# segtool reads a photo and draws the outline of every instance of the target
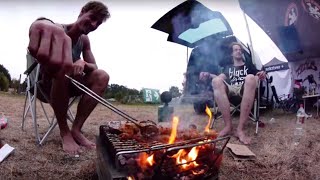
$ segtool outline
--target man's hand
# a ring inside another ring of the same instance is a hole
[[[73,64],[73,74],[74,76],[78,76],[83,74],[84,68],[86,64],[86,62],[84,60],[80,59],[78,60],[74,63]]]
[[[50,73],[54,74],[61,71],[65,73],[71,69],[72,65],[72,43],[70,37],[65,33],[63,28],[58,25],[52,23],[52,22],[45,20],[38,20],[33,23],[30,28],[29,33],[29,43],[28,48],[31,55],[36,58],[41,65],[44,65],[45,69]]]
[[[257,73],[256,75],[256,77],[257,75],[260,80],[264,80],[266,78],[266,74],[265,71],[261,71]]]
[[[205,80],[211,79],[217,76],[213,74],[211,74],[208,72],[200,72],[199,79],[201,81],[207,81]]]

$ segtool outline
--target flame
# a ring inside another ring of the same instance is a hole
[[[143,170],[147,169],[149,167],[153,166],[155,163],[154,158],[154,154],[151,154],[150,157],[147,153],[143,152],[143,154],[142,152],[136,160],[139,165],[142,169]]]
[[[177,165],[181,165],[182,169],[187,170],[198,166],[200,165],[195,162],[197,161],[195,161],[198,155],[199,149],[197,147],[193,147],[187,155],[187,152],[183,149],[181,149],[171,157],[176,159],[176,163]]]
[[[209,133],[210,131],[210,126],[212,119],[212,113],[210,109],[209,109],[207,105],[206,106],[205,113],[206,111],[206,113],[209,117],[208,123],[205,128],[205,132]]]
[[[204,169],[199,170],[198,172],[194,171],[191,172],[195,175],[199,175],[204,173],[205,172]]]
[[[155,163],[154,160],[154,154],[153,154],[146,159],[149,165],[151,166]]]
[[[129,177],[128,175],[127,180],[134,180],[134,178],[130,176]]]
[[[172,122],[172,128],[171,133],[168,144],[173,144],[176,138],[177,133],[177,129],[179,121],[179,118],[176,116],[174,116]]]

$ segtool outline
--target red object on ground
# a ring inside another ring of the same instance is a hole
[[[264,128],[265,127],[265,123],[261,122],[260,121],[258,126],[261,128]]]
[[[4,115],[0,116],[0,129],[2,129],[6,128],[8,123],[8,119],[4,116],[2,116]]]

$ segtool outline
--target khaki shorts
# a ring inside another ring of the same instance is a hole
[[[237,96],[242,97],[244,88],[244,83],[239,85],[232,85],[228,84],[225,80],[224,82],[227,87],[227,93],[228,97],[235,96]]]

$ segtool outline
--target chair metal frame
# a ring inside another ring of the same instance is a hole
[[[252,121],[256,123],[256,128],[255,133],[258,134],[259,125],[260,121],[259,114],[259,110],[264,108],[266,107],[260,107],[260,80],[258,80],[255,96],[253,104],[253,112],[251,111],[249,115],[249,117]],[[215,101],[214,104],[214,115],[213,120],[210,127],[212,129],[216,120],[222,118],[222,115],[217,116],[218,110],[218,108]],[[239,112],[240,112],[240,109],[241,103],[236,105],[232,104],[232,102],[230,102],[230,97],[229,99],[230,105],[232,109],[231,111],[230,109],[230,114],[232,117],[234,113]]]
[[[43,104],[46,103],[50,104],[50,100],[49,95],[46,94],[39,84],[41,80],[39,79],[40,71],[40,66],[34,58],[33,58],[28,52],[26,56],[27,60],[27,69],[24,73],[26,76],[26,80],[27,84],[26,93],[22,118],[21,128],[24,132],[24,128],[27,114],[28,114],[29,110],[31,115],[35,136],[35,140],[36,144],[42,146],[45,141],[56,126],[57,124],[57,119],[54,113],[50,119],[47,112],[45,109]],[[49,127],[45,134],[41,136],[38,130],[37,117],[37,111],[36,107],[37,103],[37,99],[39,100],[41,107],[48,122]],[[78,97],[70,98],[68,108],[67,118],[72,124],[74,120],[74,116],[70,108],[75,102]],[[42,96],[44,99],[40,100],[38,95]]]

